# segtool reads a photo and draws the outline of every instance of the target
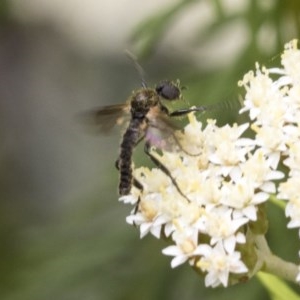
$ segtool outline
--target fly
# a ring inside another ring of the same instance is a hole
[[[143,191],[143,185],[133,177],[132,162],[132,158],[134,149],[141,141],[145,141],[144,150],[155,165],[159,168],[169,177],[179,193],[189,201],[189,199],[183,193],[167,167],[162,164],[150,151],[152,146],[164,150],[171,150],[175,147],[167,141],[172,139],[174,144],[180,147],[179,143],[174,133],[177,128],[171,120],[172,117],[177,117],[185,115],[191,112],[203,112],[208,108],[204,106],[183,109],[170,112],[167,107],[163,105],[162,100],[171,101],[175,101],[182,98],[179,82],[174,82],[165,80],[160,82],[153,88],[148,87],[144,79],[142,69],[133,56],[129,54],[135,65],[142,79],[142,87],[134,91],[127,101],[123,104],[112,105],[101,107],[89,113],[88,116],[93,122],[99,125],[102,132],[107,132],[116,124],[120,125],[124,123],[124,117],[129,117],[129,123],[123,135],[120,145],[120,152],[115,164],[120,173],[119,187],[118,191],[120,196],[129,195],[133,185]]]

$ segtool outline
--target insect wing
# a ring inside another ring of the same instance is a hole
[[[176,137],[176,130],[180,130],[180,127],[170,120],[168,116],[160,112],[156,111],[155,112],[151,111],[147,116],[148,120],[148,126],[145,135],[145,140],[151,145],[157,148],[162,149],[168,151],[176,151],[179,147],[178,141]]]
[[[94,130],[96,130],[103,134],[107,133],[116,125],[121,125],[125,123],[129,118],[129,113],[130,109],[129,105],[125,104],[117,104],[115,105],[105,106],[97,108],[93,110],[82,114],[81,117],[84,123]]]

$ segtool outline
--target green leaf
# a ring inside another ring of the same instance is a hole
[[[266,288],[270,295],[271,299],[276,300],[299,300],[300,296],[295,293],[286,283],[277,277],[268,273],[260,272],[257,274],[257,277],[264,287]]]

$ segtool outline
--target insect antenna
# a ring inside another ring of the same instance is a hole
[[[141,83],[143,88],[147,88],[147,84],[145,78],[145,72],[142,67],[139,63],[136,56],[128,50],[125,50],[125,53],[130,60],[131,60],[134,65],[135,68],[138,73],[141,80]]]

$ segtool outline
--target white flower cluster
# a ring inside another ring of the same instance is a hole
[[[189,114],[189,123],[179,137],[181,147],[185,150],[180,152],[164,152],[160,155],[156,151],[152,152],[161,163],[167,167],[176,183],[160,169],[139,168],[134,171],[134,177],[143,184],[143,192],[133,187],[131,195],[121,197],[120,201],[137,205],[136,209],[127,218],[127,222],[140,228],[141,238],[150,233],[158,238],[168,238],[174,244],[162,250],[164,254],[173,256],[171,266],[175,267],[187,261],[200,272],[205,274],[205,285],[215,287],[219,285],[228,286],[231,276],[245,276],[249,270],[239,249],[246,243],[249,224],[258,221],[259,206],[268,200],[270,195],[277,192],[274,180],[283,179],[285,175],[276,169],[281,160],[290,170],[287,181],[279,185],[279,198],[288,200],[285,214],[291,218],[289,227],[300,227],[300,191],[299,187],[300,177],[300,52],[297,48],[296,41],[291,41],[286,47],[282,57],[282,68],[267,69],[256,66],[256,71],[247,73],[239,84],[245,87],[246,93],[242,112],[248,112],[252,122],[250,128],[256,133],[253,139],[241,137],[250,124],[217,127],[211,119],[204,129],[193,114]],[[278,78],[275,80],[270,78],[271,73]]]
[[[276,166],[280,158],[283,158],[283,164],[289,168],[289,176],[286,182],[280,184],[278,198],[288,200],[286,207],[286,216],[290,217],[291,221],[287,226],[291,228],[300,227],[300,194],[298,185],[300,181],[300,52],[297,48],[297,40],[294,40],[285,46],[285,50],[282,56],[282,64],[283,68],[275,68],[261,71],[257,69],[256,74],[250,73],[245,76],[242,84],[246,87],[247,93],[243,111],[249,110],[251,119],[254,121],[252,127],[256,132],[256,138],[261,148],[274,162],[274,167]],[[271,74],[276,74],[279,78],[273,82],[269,76]]]

